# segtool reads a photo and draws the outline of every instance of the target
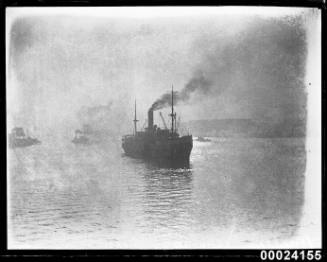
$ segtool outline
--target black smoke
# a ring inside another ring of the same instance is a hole
[[[186,102],[190,100],[192,94],[197,90],[203,94],[207,94],[211,89],[213,84],[213,81],[205,76],[205,74],[201,71],[197,71],[191,79],[185,86],[181,91],[175,91],[173,92],[174,96],[174,104],[177,104],[181,102]],[[161,97],[153,103],[150,109],[154,111],[157,110],[170,106],[171,106],[172,100],[172,92],[168,92],[164,94]]]
[[[306,116],[306,94],[305,71],[307,51],[306,33],[303,20],[301,16],[283,19],[264,19],[258,18],[247,24],[247,29],[228,37],[219,36],[201,37],[194,43],[194,52],[201,52],[202,60],[194,62],[194,71],[187,83],[180,91],[174,92],[174,104],[199,102],[205,99],[224,97],[228,98],[231,103],[224,106],[233,107],[238,107],[250,118],[273,122],[282,127],[301,121],[305,122]],[[171,105],[171,92],[166,92],[150,106],[154,111]],[[219,103],[212,111],[219,110]]]

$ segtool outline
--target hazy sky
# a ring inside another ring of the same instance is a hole
[[[9,127],[14,125],[45,128],[78,125],[81,121],[79,112],[87,107],[106,109],[107,104],[108,114],[103,114],[122,130],[132,127],[134,98],[137,100],[140,123],[142,127],[148,109],[156,99],[169,90],[173,84],[176,91],[181,90],[199,73],[212,84],[204,93],[200,86],[192,93],[188,102],[180,105],[176,108],[185,121],[196,119],[231,118],[248,118],[279,122],[305,118],[306,100],[306,88],[309,83],[305,81],[307,54],[307,19],[318,14],[313,10],[282,8],[247,9],[242,8],[148,9],[127,8],[123,9],[47,8],[9,8],[7,13],[7,104]]]

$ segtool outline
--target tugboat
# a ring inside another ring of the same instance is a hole
[[[134,134],[122,136],[122,147],[126,155],[130,157],[143,159],[167,166],[172,167],[189,167],[189,159],[193,144],[192,135],[180,136],[177,131],[176,122],[176,114],[174,111],[174,103],[173,90],[172,88],[171,101],[171,129],[165,128],[161,129],[154,125],[153,118],[153,110],[151,107],[148,112],[148,127],[143,131],[137,131],[136,103],[135,103],[134,130]]]
[[[23,128],[21,127],[15,127],[9,135],[9,147],[11,148],[22,147],[26,147],[38,144],[42,143],[37,139],[31,137],[26,135]]]
[[[76,130],[75,131],[75,136],[73,140],[71,141],[75,144],[87,144],[89,143],[89,139],[84,132],[78,129]]]

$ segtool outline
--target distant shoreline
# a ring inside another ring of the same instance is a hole
[[[214,137],[248,137],[263,138],[296,137],[301,138],[306,136],[306,124],[304,120],[294,119],[278,123],[274,123],[261,121],[250,119],[214,119],[210,120],[192,120],[187,122],[181,123],[181,129],[188,130],[193,136]]]

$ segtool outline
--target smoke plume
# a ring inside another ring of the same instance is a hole
[[[306,33],[303,21],[301,17],[280,19],[256,19],[247,23],[246,29],[223,39],[211,37],[200,37],[194,43],[194,50],[198,53],[200,58],[193,61],[195,73],[191,74],[188,82],[180,91],[174,92],[174,104],[196,102],[205,99],[206,104],[201,102],[203,108],[202,117],[207,117],[206,111],[209,107],[211,112],[218,115],[218,109],[220,117],[226,117],[230,115],[243,115],[247,118],[258,119],[275,123],[281,125],[294,125],[299,121],[304,121],[306,117],[305,69],[307,52],[306,41]],[[167,92],[152,104],[151,109],[157,110],[171,105],[171,92]],[[195,106],[192,108],[200,108]]]
[[[129,123],[128,115],[125,111],[125,108],[121,105],[119,101],[111,100],[105,105],[98,105],[89,107],[85,106],[81,107],[77,114],[80,126],[76,128],[86,127],[93,133],[99,135],[120,135],[121,132],[127,132],[120,130],[125,127],[127,122]]]
[[[201,71],[197,71],[191,79],[185,86],[181,91],[174,91],[174,103],[175,105],[181,102],[186,102],[190,99],[192,94],[196,91],[203,94],[207,94],[211,89],[213,84],[213,81],[206,77],[204,73]],[[154,111],[157,110],[170,106],[171,106],[172,98],[172,92],[168,92],[164,94],[158,99],[153,103],[150,109]]]

